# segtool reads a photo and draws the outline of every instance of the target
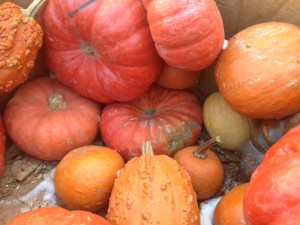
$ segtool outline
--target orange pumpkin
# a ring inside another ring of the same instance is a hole
[[[55,79],[47,77],[42,77],[24,84],[16,91],[14,95],[7,104],[3,117],[4,123],[8,134],[14,143],[25,152],[40,159],[47,160],[60,160],[68,152],[78,147],[87,145],[92,143],[98,133],[98,120],[100,108],[98,104],[91,100],[81,96],[76,93],[71,89],[65,86]]]
[[[110,199],[107,217],[111,224],[116,225],[131,225],[150,224],[171,225],[200,225],[199,214],[199,209],[196,195],[193,189],[190,177],[186,171],[173,159],[165,155],[153,155],[153,150],[149,141],[143,145],[143,155],[130,160],[121,171],[120,176],[116,179]]]
[[[211,139],[202,145],[198,146],[193,146],[187,147],[179,151],[175,154],[174,158],[177,162],[180,165],[188,172],[191,177],[193,187],[197,195],[197,199],[206,199],[214,195],[221,187],[223,183],[224,177],[224,170],[221,161],[215,153],[209,149],[211,147],[217,143],[216,139]]]
[[[33,69],[38,52],[42,45],[43,39],[43,32],[39,24],[33,18],[39,9],[45,2],[45,0],[36,0],[25,10],[13,3],[9,2],[5,2],[0,5],[0,31],[1,35],[0,42],[0,71],[1,75],[0,80],[0,95],[6,92],[10,92],[22,83],[27,80],[30,72]]]
[[[10,221],[7,225],[23,225],[27,224],[34,225],[46,225],[44,224],[67,225],[110,225],[110,223],[102,217],[98,215],[94,214],[90,212],[77,210],[78,211],[70,211],[60,207],[50,206],[32,210],[28,211],[19,215]]]
[[[106,147],[98,146],[84,146],[73,150],[66,155],[58,164],[54,176],[54,182],[56,193],[64,202],[69,207],[73,209],[91,211],[98,211],[107,205],[114,182],[117,175],[117,171],[124,166],[124,162],[121,156],[114,150]]]
[[[171,66],[166,63],[164,63],[164,64],[156,82],[158,84],[163,87],[173,89],[186,89],[191,87],[195,85],[197,82],[200,76],[200,71],[188,71]]]
[[[218,203],[215,209],[214,216],[214,225],[241,225],[245,224],[245,221],[243,211],[243,202],[245,193],[248,188],[249,184],[250,183],[244,183],[237,186],[224,195]]]
[[[281,118],[299,111],[300,109],[300,61],[299,57],[300,47],[300,27],[290,24],[278,22],[268,22],[251,26],[238,33],[229,40],[227,48],[221,53],[216,66],[216,81],[221,92],[225,99],[236,112],[251,118],[266,119]]]

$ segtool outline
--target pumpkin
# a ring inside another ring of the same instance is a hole
[[[241,145],[250,138],[251,130],[249,119],[245,117],[234,111],[226,101],[223,96],[220,92],[214,92],[208,96],[204,103],[203,107],[203,111],[204,125],[207,131],[212,138],[219,136],[220,138],[219,146],[227,150],[238,150]]]
[[[270,21],[274,21],[290,23],[300,26],[300,14],[298,13],[300,10],[300,5],[298,0],[279,0],[270,2],[269,0],[253,0],[249,1],[239,0],[216,0],[217,5],[221,13],[224,25],[227,40],[240,31],[248,27],[256,24]]]
[[[252,174],[249,187],[245,194],[243,210],[246,223],[250,225],[266,224],[287,225],[298,224],[299,219],[300,201],[299,190],[300,192],[300,185],[298,181],[300,178],[300,144],[299,140],[300,134],[300,124],[290,130],[269,149],[262,162]]]
[[[116,180],[110,197],[107,218],[113,225],[130,225],[151,224],[170,225],[168,224],[179,225],[185,224],[188,225],[200,225],[199,214],[199,209],[196,195],[193,189],[190,177],[186,171],[173,159],[165,155],[153,155],[153,150],[151,146],[151,142],[147,141],[142,146],[142,156],[133,158],[122,168],[119,176]]]
[[[76,93],[71,89],[65,86],[55,79],[46,77],[36,79],[21,86],[7,104],[3,117],[5,126],[8,134],[14,143],[25,152],[33,156],[43,160],[60,160],[68,152],[78,147],[90,144],[94,141],[98,132],[98,119],[100,108],[98,104],[91,100],[81,96]]]
[[[114,1],[106,0],[102,1],[84,0],[54,0],[49,1],[42,16],[42,24],[45,35],[46,60],[49,67],[60,81],[82,95],[103,103],[110,103],[116,101],[129,101],[139,97],[145,93],[156,79],[161,69],[162,61],[155,49],[154,45],[145,16],[145,9],[140,1],[130,0],[120,0]]]
[[[214,225],[241,225],[245,224],[245,222],[243,212],[243,202],[245,193],[249,186],[249,182],[245,183],[240,184],[225,194],[218,203],[215,209],[214,213],[213,222],[214,220]]]
[[[165,62],[172,66],[185,70],[192,71],[198,71],[210,66],[220,53],[224,40],[224,29],[222,19],[219,11],[214,0],[199,0],[195,1],[181,0],[143,0],[143,3],[147,11],[147,18],[152,37],[159,55],[163,58]]]
[[[11,220],[7,225],[25,225],[23,224],[38,225],[50,224],[61,225],[83,225],[81,224],[90,225],[110,225],[110,223],[102,217],[98,215],[94,214],[90,212],[77,210],[75,211],[70,211],[66,209],[60,207],[54,206],[49,206],[36,209],[32,210],[22,213],[16,217]]]
[[[54,183],[57,196],[69,207],[73,209],[89,211],[98,211],[107,206],[108,201],[118,170],[124,166],[124,162],[121,156],[114,150],[106,147],[90,145],[77,148],[67,153],[57,165],[54,175]]]
[[[237,34],[229,40],[227,48],[223,51],[218,60],[216,67],[216,81],[221,92],[225,99],[236,112],[248,117],[258,119],[278,119],[292,114],[300,110],[300,90],[299,86],[300,74],[300,66],[298,56],[300,49],[300,27],[290,24],[278,22],[267,22],[260,24],[254,25],[245,29]]]
[[[197,195],[197,199],[207,199],[211,197],[219,191],[223,183],[224,179],[224,171],[222,163],[218,157],[210,148],[219,142],[219,137],[210,139],[210,140],[199,146],[190,146],[183,149],[179,151],[175,154],[174,158],[177,162],[180,165],[188,172],[191,177],[193,188]]]
[[[4,171],[5,165],[5,157],[6,145],[6,141],[5,130],[4,125],[2,120],[2,116],[0,116],[0,177],[1,177]]]
[[[38,10],[45,2],[44,0],[35,0],[26,10],[11,2],[5,2],[0,5],[0,31],[1,35],[0,42],[0,71],[1,75],[0,80],[0,95],[13,90],[29,78],[28,77],[35,64],[35,62],[38,52],[42,45],[43,39],[43,32],[39,24],[35,21],[34,17]]]
[[[103,141],[107,146],[116,150],[121,154],[126,161],[131,158],[141,155],[140,147],[143,142],[150,140],[152,144],[155,154],[163,154],[172,156],[177,151],[185,147],[196,143],[201,134],[202,128],[202,109],[194,95],[185,91],[179,90],[172,90],[154,85],[146,94],[135,100],[125,103],[115,103],[106,105],[104,108],[100,118],[100,131]]]
[[[163,87],[173,89],[186,89],[191,87],[195,85],[197,82],[200,76],[201,72],[199,71],[187,71],[171,66],[166,63],[164,63],[164,64],[156,82],[158,84]]]

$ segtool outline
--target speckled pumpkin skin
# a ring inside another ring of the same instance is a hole
[[[37,54],[42,45],[43,37],[43,32],[39,24],[32,18],[26,15],[22,12],[20,7],[10,2],[5,2],[0,5],[0,75],[0,94],[11,91],[19,85],[28,79],[29,74],[34,67]]]
[[[105,106],[100,118],[100,129],[102,138],[107,146],[114,149],[120,153],[125,160],[141,155],[140,147],[142,143],[149,140],[152,144],[155,154],[163,154],[171,156],[184,147],[194,145],[197,141],[201,134],[203,120],[202,109],[195,95],[185,91],[171,90],[154,85],[145,95],[135,100],[125,103],[114,103]]]
[[[114,225],[144,225],[148,224],[171,225],[200,225],[199,210],[197,201],[197,197],[193,189],[190,177],[186,171],[173,159],[164,155],[142,155],[142,156],[131,159],[121,171],[120,175],[115,181],[114,187],[110,198],[107,219]]]

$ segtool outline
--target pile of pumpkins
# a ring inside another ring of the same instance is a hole
[[[29,224],[76,224],[113,225],[172,224],[185,225],[200,224],[199,202],[213,196],[221,187],[224,181],[224,171],[221,161],[211,147],[218,145],[226,151],[237,151],[253,134],[250,122],[252,119],[281,121],[293,115],[298,115],[298,122],[292,122],[293,126],[281,132],[275,143],[268,147],[263,160],[251,177],[250,182],[240,185],[226,194],[217,205],[214,216],[214,225],[227,224],[297,224],[300,199],[297,194],[300,187],[297,181],[300,176],[300,127],[299,123],[300,99],[300,27],[288,23],[276,22],[259,23],[242,30],[229,39],[226,48],[222,49],[225,39],[223,19],[214,0],[145,0],[141,1],[125,0],[103,1],[85,0],[34,0],[28,8],[24,9],[10,1],[0,4],[0,94],[14,91],[3,111],[3,123],[0,130],[0,175],[4,168],[5,143],[7,138],[28,154],[41,160],[58,161],[53,180],[57,195],[67,205],[68,209],[50,206],[26,212],[12,220],[8,225]],[[217,91],[210,94],[202,106],[196,95],[189,90],[199,82],[202,71],[214,64]],[[38,53],[43,46],[45,53],[45,61],[53,74],[26,81],[36,62]],[[212,139],[197,146],[204,128]],[[99,134],[106,146],[92,145]],[[107,206],[107,215],[104,219],[96,213]],[[34,17],[42,5],[44,8],[39,18]]]

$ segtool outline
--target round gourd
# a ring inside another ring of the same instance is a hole
[[[161,69],[162,61],[156,51],[149,29],[145,15],[146,13],[141,1],[131,0],[117,0],[113,1],[107,0],[100,1],[74,0],[50,0],[48,3],[42,16],[42,25],[45,35],[45,47],[47,64],[61,82],[70,87],[82,95],[103,103],[110,103],[116,101],[129,101],[137,98],[147,92],[152,83],[154,83]]]
[[[198,71],[210,65],[216,59],[220,52],[224,41],[224,29],[222,19],[219,11],[214,0],[199,0],[195,1],[183,0],[143,0],[143,3],[147,11],[147,17],[152,37],[159,55],[163,58],[165,62],[174,67],[190,71]]]
[[[45,2],[45,0],[35,0],[26,10],[11,2],[5,2],[0,5],[0,31],[1,35],[0,42],[0,96],[4,93],[12,91],[22,83],[27,80],[29,75],[35,64],[35,62],[38,52],[42,45],[43,41],[43,32],[39,24],[35,21],[34,17],[38,10]]]
[[[200,71],[187,71],[171,66],[166,63],[163,66],[161,71],[156,81],[156,83],[163,87],[173,89],[186,89],[191,87],[195,85],[197,82],[201,74]]]
[[[0,114],[0,177],[1,177],[4,171],[5,165],[5,157],[6,147],[6,143],[5,128],[2,120],[2,116]]]
[[[23,224],[38,225],[52,224],[59,225],[110,225],[110,223],[102,217],[98,215],[94,214],[90,212],[77,210],[75,211],[70,211],[60,207],[52,206],[49,206],[37,209],[28,211],[19,215],[10,221],[7,225],[25,225]]]
[[[62,199],[65,204],[72,209],[91,211],[97,211],[107,206],[110,195],[118,170],[124,166],[124,162],[121,156],[114,150],[106,147],[98,146],[82,146],[84,147],[77,148],[67,153],[57,166],[54,175],[54,183],[57,196]]]
[[[200,221],[199,208],[196,195],[193,189],[190,177],[186,171],[173,159],[165,155],[153,155],[153,151],[151,147],[151,142],[147,141],[143,146],[143,155],[130,160],[121,171],[119,176],[115,181],[112,193],[109,202],[107,218],[113,225],[138,225],[142,224],[179,225],[199,225]]]
[[[284,225],[291,225],[299,223],[300,199],[299,193],[300,189],[300,184],[298,181],[300,178],[300,144],[299,140],[300,134],[300,124],[289,131],[267,151],[262,162],[253,173],[251,177],[249,187],[245,194],[243,209],[246,224],[253,225],[269,224]]]
[[[58,80],[45,77],[36,79],[21,86],[7,104],[3,117],[5,126],[8,134],[14,143],[25,152],[33,156],[43,160],[59,160],[68,152],[78,147],[91,144],[98,133],[98,120],[100,109],[99,105],[93,101],[79,95],[69,88],[60,83]]]
[[[276,22],[267,22],[249,27],[240,32],[230,39],[227,47],[221,54],[217,62],[216,69],[216,81],[220,91],[225,99],[234,110],[242,115],[252,118],[261,119],[278,119],[292,114],[300,110],[300,65],[299,61],[300,41],[300,27],[291,24]]]
[[[143,142],[150,140],[152,144],[155,154],[174,155],[175,152],[185,147],[196,143],[201,134],[202,128],[202,109],[194,95],[185,91],[166,89],[155,84],[145,95],[135,100],[125,103],[115,103],[106,105],[104,108],[100,118],[100,130],[103,141],[107,146],[116,150],[122,155],[125,160],[141,155],[140,147]]]
[[[179,151],[175,154],[174,158],[177,162],[180,165],[188,172],[191,177],[192,184],[195,191],[198,199],[207,199],[211,197],[220,190],[224,180],[224,171],[223,166],[220,160],[216,154],[208,148],[210,148],[218,142],[214,139],[212,139],[199,146],[190,146],[183,149]]]
[[[204,124],[207,131],[212,138],[219,136],[220,138],[219,146],[228,150],[236,150],[246,141],[250,138],[251,129],[249,121],[247,117],[241,115],[233,110],[230,106],[226,101],[220,92],[214,92],[208,96],[204,103],[203,108],[203,112]]]
[[[225,194],[218,203],[215,209],[214,213],[213,222],[214,220],[214,225],[241,225],[246,224],[245,221],[243,213],[243,202],[245,193],[248,188],[249,184],[250,183],[242,183],[244,184],[240,184]]]

